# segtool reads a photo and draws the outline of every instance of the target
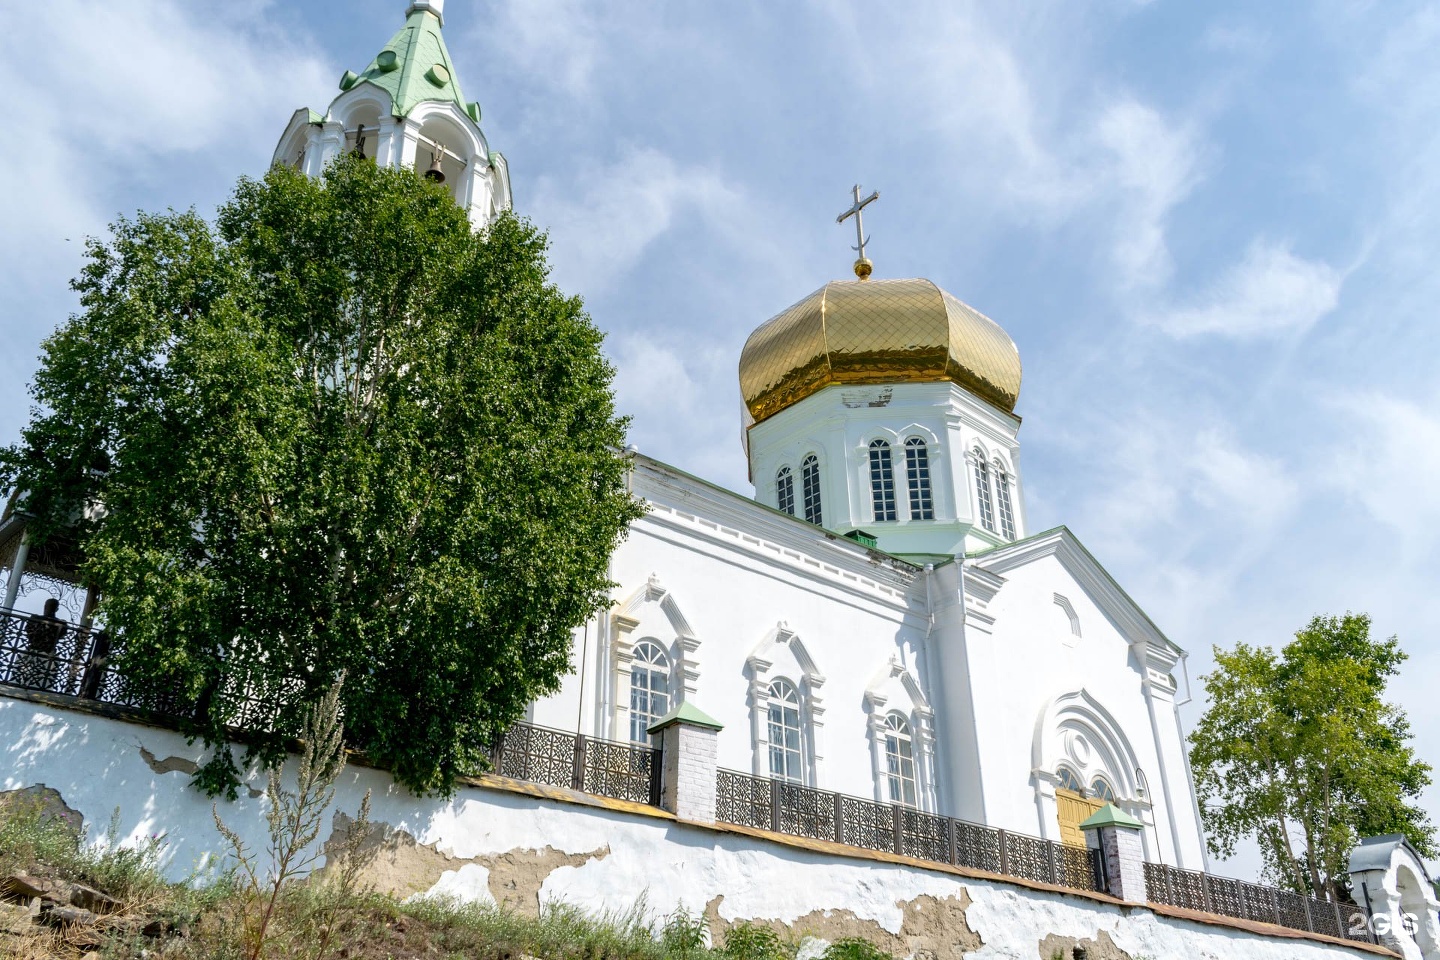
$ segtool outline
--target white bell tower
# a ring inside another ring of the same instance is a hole
[[[465,100],[442,33],[444,0],[411,0],[404,24],[360,74],[347,70],[339,80],[340,93],[323,114],[307,108],[296,111],[279,142],[271,163],[287,164],[317,177],[327,164],[342,153],[359,153],[385,166],[412,168],[447,187],[478,230],[513,204],[507,165],[504,156],[491,150],[480,126],[480,103]]]

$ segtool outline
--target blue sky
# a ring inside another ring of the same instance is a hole
[[[1211,644],[1282,643],[1315,612],[1369,611],[1380,634],[1398,634],[1411,657],[1394,695],[1412,716],[1421,755],[1440,766],[1437,623],[1440,619],[1440,398],[1435,311],[1440,289],[1440,4],[1403,1],[1272,4],[1122,0],[841,2],[682,4],[657,0],[448,0],[446,33],[466,96],[481,101],[490,144],[508,155],[517,208],[551,230],[556,280],[585,298],[619,368],[618,398],[641,450],[747,493],[735,369],[741,344],[756,325],[828,280],[847,277],[854,234],[834,223],[856,181],[883,194],[866,215],[878,277],[927,276],[1003,324],[1018,343],[1025,366],[1021,463],[1032,530],[1067,523],[1175,640],[1192,651],[1192,675],[1208,670]],[[210,213],[241,174],[261,174],[293,108],[328,104],[343,69],[361,69],[400,23],[405,0],[275,3],[258,0],[53,0],[0,8],[0,32],[18,38],[0,64],[12,138],[0,162],[0,302],[6,305],[0,371],[0,443],[18,435],[41,339],[74,307],[66,283],[80,266],[81,240],[121,211],[191,206]]]

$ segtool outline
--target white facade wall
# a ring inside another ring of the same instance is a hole
[[[497,899],[521,876],[532,902],[562,900],[589,911],[626,912],[644,895],[655,919],[682,905],[698,915],[710,909],[714,928],[738,920],[778,921],[830,938],[859,931],[901,955],[963,956],[968,959],[1050,957],[1061,943],[1081,942],[1134,957],[1210,957],[1228,960],[1334,960],[1375,955],[1359,948],[1196,922],[1154,910],[906,865],[878,857],[845,857],[671,819],[466,785],[450,800],[414,798],[377,770],[349,768],[338,787],[336,813],[353,813],[367,788],[373,794],[372,823],[385,825],[387,845],[374,865],[384,887],[398,893],[440,893],[482,901]],[[0,791],[46,785],[84,817],[91,841],[99,840],[113,816],[122,844],[163,833],[169,874],[179,880],[216,863],[225,850],[211,820],[211,802],[187,785],[188,773],[205,753],[174,733],[0,696],[0,739],[4,752]],[[252,848],[265,848],[261,775],[252,774],[239,802],[219,804],[222,817]]]

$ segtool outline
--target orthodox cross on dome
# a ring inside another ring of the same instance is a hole
[[[857,252],[858,258],[854,264],[854,272],[860,280],[867,280],[873,269],[873,263],[865,256],[865,246],[868,241],[864,234],[862,212],[865,207],[879,198],[879,191],[874,191],[867,197],[861,198],[861,188],[858,184],[853,187],[853,202],[851,207],[837,218],[837,223],[841,223],[853,216],[855,220],[857,236],[857,246],[852,248]]]

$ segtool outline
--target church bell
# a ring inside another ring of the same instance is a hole
[[[443,147],[436,151],[432,151],[432,162],[430,166],[424,174],[425,178],[438,184],[444,184],[446,177],[442,168]]]

